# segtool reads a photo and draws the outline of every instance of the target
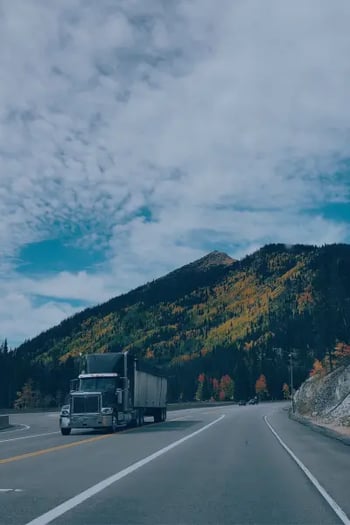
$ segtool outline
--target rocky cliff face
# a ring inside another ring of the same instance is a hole
[[[328,423],[334,423],[345,426],[350,426],[350,365],[340,367],[325,376],[316,375],[305,381],[296,393],[294,398],[296,411],[299,415],[316,417],[321,421]]]

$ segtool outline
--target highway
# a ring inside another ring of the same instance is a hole
[[[169,412],[167,421],[109,435],[86,431],[63,437],[58,431],[58,414],[48,413],[11,415],[11,420],[18,428],[0,432],[0,525],[21,524],[42,525],[46,523],[82,525],[143,524],[240,524],[350,524],[350,447],[313,431],[288,418],[285,403],[265,403],[255,406],[232,406],[189,409]]]

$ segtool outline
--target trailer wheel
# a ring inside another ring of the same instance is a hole
[[[67,427],[63,427],[62,429],[61,427],[61,434],[65,436],[68,435],[70,435],[71,431],[71,428]]]
[[[162,409],[156,409],[154,412],[154,422],[157,423],[161,422],[162,420]]]
[[[144,422],[144,415],[142,410],[140,410],[138,414],[138,426],[143,426]]]

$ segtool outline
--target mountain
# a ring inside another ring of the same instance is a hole
[[[168,375],[170,400],[216,397],[221,395],[224,389],[223,377],[233,379],[236,399],[254,394],[256,380],[263,375],[261,396],[281,397],[283,383],[289,383],[288,354],[293,350],[295,365],[295,381],[296,387],[307,377],[315,359],[331,358],[337,341],[348,341],[350,321],[350,246],[343,244],[319,247],[299,245],[270,244],[239,261],[219,252],[214,252],[163,277],[93,308],[86,309],[17,348],[11,357],[16,373],[12,380],[7,403],[12,402],[16,392],[30,377],[42,396],[59,398],[67,387],[68,381],[78,370],[79,353],[127,350],[159,367]]]

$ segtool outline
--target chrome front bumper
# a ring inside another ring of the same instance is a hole
[[[74,414],[68,417],[64,416],[60,416],[60,428],[103,428],[112,426],[112,415],[102,415],[98,414],[94,415],[90,414]]]

